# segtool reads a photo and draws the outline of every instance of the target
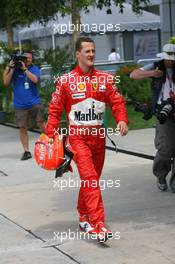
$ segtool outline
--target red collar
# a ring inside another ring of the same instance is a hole
[[[95,75],[96,71],[97,70],[93,67],[91,72],[89,73],[84,73],[82,69],[81,69],[79,65],[77,65],[74,70],[80,74],[78,75],[81,75],[82,77],[82,75],[91,77]]]

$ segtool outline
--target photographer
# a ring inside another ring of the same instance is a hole
[[[19,54],[13,55],[9,63],[6,67],[3,74],[3,80],[5,85],[9,85],[11,81],[13,85],[13,94],[14,92],[13,100],[15,115],[16,123],[19,128],[20,135],[20,139],[24,149],[24,152],[20,160],[26,160],[32,158],[32,156],[29,150],[29,142],[27,128],[28,130],[28,120],[30,116],[36,121],[42,132],[45,128],[43,110],[44,110],[40,100],[39,93],[36,86],[39,81],[40,77],[40,71],[38,67],[33,64],[33,55],[30,51],[23,54]]]
[[[157,55],[161,60],[151,64],[146,65],[139,69],[134,70],[131,74],[130,77],[134,79],[140,79],[150,77],[152,78],[152,90],[153,94],[152,99],[152,111],[156,116],[156,124],[155,145],[157,152],[154,160],[153,167],[153,172],[157,179],[157,184],[158,188],[162,191],[166,191],[168,187],[167,184],[166,177],[171,170],[172,170],[169,184],[172,192],[175,192],[175,114],[174,116],[175,108],[175,44],[167,44],[163,46],[163,52]]]

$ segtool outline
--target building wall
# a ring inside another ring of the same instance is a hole
[[[159,51],[159,37],[157,29],[156,31],[148,30],[150,31],[139,31],[141,32],[134,31],[133,34],[133,39],[134,51],[133,49],[134,56],[134,60],[136,61],[140,59],[151,59],[156,58],[156,56]]]
[[[108,61],[108,56],[112,48],[115,48],[120,55],[122,60],[135,60],[147,58],[152,58],[156,56],[160,49],[160,40],[158,30],[154,31],[131,31],[133,32],[126,31],[122,33],[114,33],[99,35],[101,34],[91,34],[87,36],[91,37],[95,41],[96,47],[96,61]],[[42,50],[43,49],[53,48],[52,37],[44,37],[46,38],[34,39],[33,38],[32,43],[39,46]],[[59,36],[61,35],[55,35],[55,46],[59,46],[61,49],[67,45],[71,48],[71,35]],[[136,52],[136,47],[139,41],[146,43],[146,48],[144,48],[144,51]]]
[[[161,16],[160,15],[161,21],[161,44],[162,46],[168,42],[170,38],[170,37],[175,36],[175,0],[161,0],[160,12]]]
[[[93,34],[87,35],[90,37],[95,41],[96,47],[96,60],[107,60],[108,58],[108,56],[112,48],[115,48],[120,54],[120,56],[122,52],[120,51],[122,50],[120,38],[120,33],[116,33],[118,34],[107,34],[101,35]],[[51,48],[53,47],[52,42],[52,38],[50,37],[44,37],[46,38],[32,39],[32,43],[39,46],[42,49],[46,49]],[[55,44],[56,48],[58,46],[61,48],[65,47],[67,44],[70,48],[71,44],[71,35],[62,36],[58,35],[56,35],[55,38]]]
[[[160,50],[160,39],[159,34],[160,36],[159,30],[154,30],[156,31],[140,31],[124,32],[123,37],[124,55],[124,59],[127,60],[134,60],[136,61],[140,59],[151,59],[156,57],[156,55]]]
[[[133,49],[134,51],[133,42],[133,32],[125,31],[123,34],[123,44],[124,56],[124,60],[133,60],[134,58]]]
[[[69,35],[60,35],[62,36],[58,35],[56,36],[55,37],[55,42],[56,46],[60,46],[58,47],[63,48],[66,46],[70,46],[71,44],[71,36]]]
[[[40,38],[36,39],[32,39],[32,42],[33,44],[38,46],[39,48],[44,49],[48,49],[52,47],[52,40],[50,36],[48,37]]]
[[[109,34],[106,34],[102,35],[90,35],[91,38],[95,41],[96,47],[96,60],[107,60],[108,56],[108,55],[110,52],[110,38]]]

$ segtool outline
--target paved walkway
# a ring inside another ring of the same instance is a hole
[[[175,240],[175,212],[174,208],[175,196],[170,191],[163,193],[158,190],[155,185],[155,179],[152,174],[152,161],[107,150],[106,155],[106,160],[100,184],[104,200],[106,215],[106,221],[114,233],[114,239],[108,241],[104,246],[91,239],[80,237],[78,226],[76,210],[76,204],[78,193],[78,174],[74,165],[74,173],[65,175],[62,179],[56,182],[54,180],[54,173],[43,170],[35,164],[34,159],[26,161],[19,161],[22,151],[18,137],[18,130],[0,125],[0,225],[1,229],[0,250],[0,264],[20,264],[53,264],[58,263],[71,264],[75,263],[88,264],[96,263],[101,264],[105,263],[114,264],[175,264],[175,254],[174,250]],[[117,137],[115,140],[120,148],[131,149],[152,155],[156,154],[153,145],[154,129],[131,131],[126,138]],[[39,134],[30,133],[31,151]],[[70,182],[72,187],[67,187]],[[117,187],[120,180],[120,188]]]

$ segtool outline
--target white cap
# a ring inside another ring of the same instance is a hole
[[[157,53],[157,57],[158,57],[165,60],[171,60],[175,61],[175,45],[173,44],[165,44],[163,47],[163,52],[158,54]]]

